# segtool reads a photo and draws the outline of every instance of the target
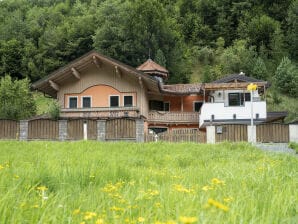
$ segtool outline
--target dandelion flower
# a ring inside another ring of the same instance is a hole
[[[48,188],[45,186],[40,186],[36,188],[37,190],[42,191],[46,191]]]
[[[229,208],[221,203],[212,199],[208,199],[208,204],[220,209],[226,212],[230,209]]]
[[[104,224],[104,220],[100,218],[101,219],[97,219],[95,223],[96,224]]]
[[[80,209],[76,209],[73,211],[73,215],[76,215],[80,214]]]
[[[184,224],[191,224],[197,222],[198,218],[197,220],[197,217],[191,217],[181,216],[180,218],[179,216],[179,221],[183,223]]]
[[[142,217],[138,217],[138,222],[144,222],[145,220],[146,219]]]
[[[214,178],[211,180],[212,184],[218,185],[222,184],[223,186],[225,184],[224,181],[218,179],[218,178]]]

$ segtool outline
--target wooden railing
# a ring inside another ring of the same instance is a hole
[[[199,112],[172,112],[154,111],[150,111],[148,115],[148,120],[149,122],[153,122],[174,123],[199,123]]]
[[[60,117],[67,117],[65,118],[73,117],[92,118],[92,117],[101,118],[110,118],[131,117],[139,117],[139,108],[135,107],[114,107],[116,108],[110,107],[100,107],[96,108],[81,108],[69,109],[67,108],[61,109]]]

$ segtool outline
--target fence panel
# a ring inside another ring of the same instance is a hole
[[[206,133],[198,130],[190,129],[173,129],[172,131],[166,132],[161,133],[157,134],[157,138],[154,134],[146,134],[145,137],[145,141],[148,142],[159,140],[158,141],[178,142],[189,142],[206,143]]]
[[[31,140],[37,139],[48,140],[58,140],[59,136],[59,126],[58,121],[54,120],[46,119],[38,119],[36,120],[32,120],[28,121],[28,139]]]
[[[82,140],[84,137],[83,128],[84,120],[82,119],[79,119],[75,120],[68,120],[67,125],[67,139],[70,140]]]
[[[0,139],[18,139],[19,135],[19,122],[14,120],[8,120],[4,119],[6,120],[0,120]]]
[[[136,121],[131,119],[122,118],[120,119],[115,119],[107,120],[106,123],[106,140],[112,140],[131,139],[135,139],[136,137]]]
[[[229,124],[231,125],[224,125],[216,126],[215,129],[215,138],[216,142],[229,141],[237,142],[242,141],[246,141],[248,140],[247,131],[247,125],[233,124]]]
[[[272,123],[270,124],[265,124],[257,125],[256,130],[257,143],[258,142],[267,142],[284,143],[289,142],[289,125],[287,124]]]
[[[96,140],[97,138],[97,121],[95,120],[87,120],[87,136],[88,140]]]

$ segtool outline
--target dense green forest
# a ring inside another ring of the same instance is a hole
[[[144,62],[149,56],[169,69],[170,75],[169,83],[208,82],[230,73],[237,73],[242,71],[248,75],[261,79],[268,80],[273,84],[273,89],[294,99],[298,96],[298,0],[142,0],[4,0],[0,1],[0,77],[6,74],[18,79],[26,77],[34,81],[89,51],[95,49],[102,53],[135,67]],[[273,100],[277,105],[283,98],[277,98],[279,94],[273,93]]]

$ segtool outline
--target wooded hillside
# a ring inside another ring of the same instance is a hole
[[[149,56],[159,63],[167,67],[171,75],[169,83],[201,81],[205,82],[210,81],[230,73],[243,71],[248,75],[271,81],[279,90],[287,95],[294,97],[298,97],[298,73],[297,69],[298,55],[298,0],[149,0],[1,0],[0,5],[0,77],[9,74],[15,78],[28,77],[33,82],[72,60],[93,49],[135,67],[145,61]]]

